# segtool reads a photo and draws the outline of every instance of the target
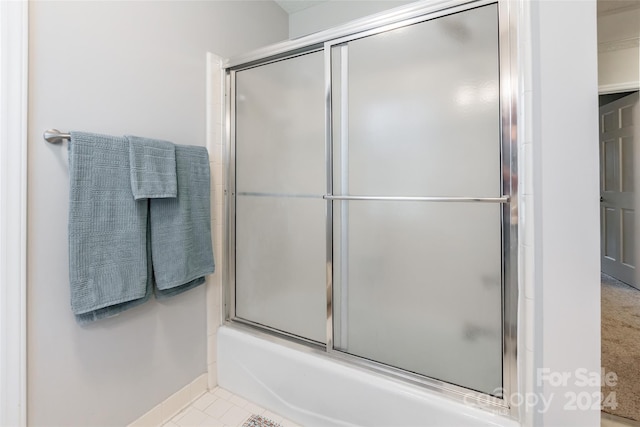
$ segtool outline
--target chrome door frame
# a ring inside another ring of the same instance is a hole
[[[517,175],[519,141],[516,132],[520,100],[518,95],[519,79],[517,14],[521,7],[518,2],[507,0],[445,0],[436,2],[420,1],[344,25],[297,39],[280,43],[224,61],[222,67],[225,72],[225,127],[226,169],[225,208],[227,223],[223,244],[227,256],[223,265],[223,295],[225,322],[231,325],[249,326],[248,331],[263,336],[267,335],[278,337],[280,343],[300,348],[300,343],[308,350],[416,384],[440,394],[517,420],[521,419],[520,408],[512,404],[512,397],[520,391],[518,380],[518,261],[519,257],[518,236],[518,224],[512,224],[511,207],[518,202],[518,186],[510,179]],[[490,202],[502,203],[502,307],[503,386],[502,398],[496,397],[341,352],[333,350],[333,199],[340,197],[332,195],[333,181],[333,139],[331,117],[331,47],[342,43],[489,4],[498,4],[500,106],[501,128],[501,163],[509,180],[502,180],[502,196]],[[327,171],[326,213],[327,337],[326,348],[310,341],[235,317],[235,119],[234,113],[235,97],[235,72],[318,50],[325,50],[325,148]]]

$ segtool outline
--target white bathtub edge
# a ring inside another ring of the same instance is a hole
[[[398,426],[432,425],[445,426],[492,426],[515,427],[520,425],[517,421],[443,397],[431,391],[395,381],[368,371],[345,365],[325,356],[283,345],[230,326],[224,326],[218,330],[218,378],[220,386],[285,417],[307,426],[393,425]]]

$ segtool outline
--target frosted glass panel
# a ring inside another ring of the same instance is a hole
[[[375,195],[470,196],[494,197],[500,195],[500,152],[497,5],[490,5],[354,41],[348,43],[348,82],[344,83],[340,73],[334,73],[334,108],[339,108],[337,100],[348,97],[348,140],[341,141],[344,129],[336,129],[333,139],[344,147],[335,149],[336,154],[345,153],[344,145],[348,146],[349,190],[351,194]],[[332,56],[335,60],[343,46],[333,48]],[[337,160],[334,164],[338,173],[342,162]]]
[[[239,192],[269,192],[299,194],[323,194],[325,188],[324,97],[323,53],[316,52],[305,55],[237,72],[236,77],[236,187]]]
[[[320,342],[326,342],[326,301],[325,250],[325,202],[321,199],[270,197],[238,196],[236,205],[236,316],[296,335]]]
[[[236,165],[236,243],[235,272],[237,317],[318,342],[326,342],[326,252],[325,203],[322,198],[325,190],[324,91],[323,54],[318,52],[236,72],[236,149],[235,153]]]
[[[349,264],[346,279],[338,271],[334,276],[336,293],[341,296],[348,292],[348,305],[336,308],[341,321],[336,321],[334,331],[335,347],[346,352],[420,374],[491,394],[502,385],[501,260],[500,206],[493,204],[422,203],[410,202],[397,203],[353,201],[337,203],[335,243],[341,241],[341,233],[348,233],[348,254],[344,254],[339,244],[334,244],[334,257]],[[340,210],[347,202],[349,206],[349,224],[340,224]]]
[[[502,383],[502,262],[501,205],[484,203],[454,203],[353,201],[334,203],[334,348],[351,354],[486,393],[497,394]],[[334,194],[381,196],[500,197],[502,181],[499,98],[497,5],[490,5],[356,40],[332,49],[334,172]]]

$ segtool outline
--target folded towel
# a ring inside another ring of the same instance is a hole
[[[129,142],[130,171],[131,179],[131,187],[135,199],[177,197],[175,146],[172,142],[132,136],[125,136]]]
[[[178,191],[178,197],[174,199],[150,199],[150,234],[155,281],[157,286],[156,296],[160,298],[177,294],[204,283],[204,276],[214,272],[214,263],[211,236],[210,209],[210,171],[208,154],[206,148],[202,147],[176,145],[175,151]]]
[[[71,301],[72,310],[80,324],[112,316],[147,300],[151,293],[151,276],[148,272],[147,243],[148,200],[134,200],[131,193],[128,141],[124,138],[78,132],[71,132],[71,141],[69,145],[70,201],[69,212],[69,261]]]

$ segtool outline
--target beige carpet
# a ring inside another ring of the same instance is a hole
[[[602,365],[607,372],[616,372],[618,379],[617,383],[614,387],[603,385],[602,389],[603,395],[606,399],[610,392],[614,392],[618,405],[616,409],[604,407],[605,412],[630,419],[640,421],[640,291],[610,277],[602,274],[601,314],[602,322],[601,330],[602,336]]]

